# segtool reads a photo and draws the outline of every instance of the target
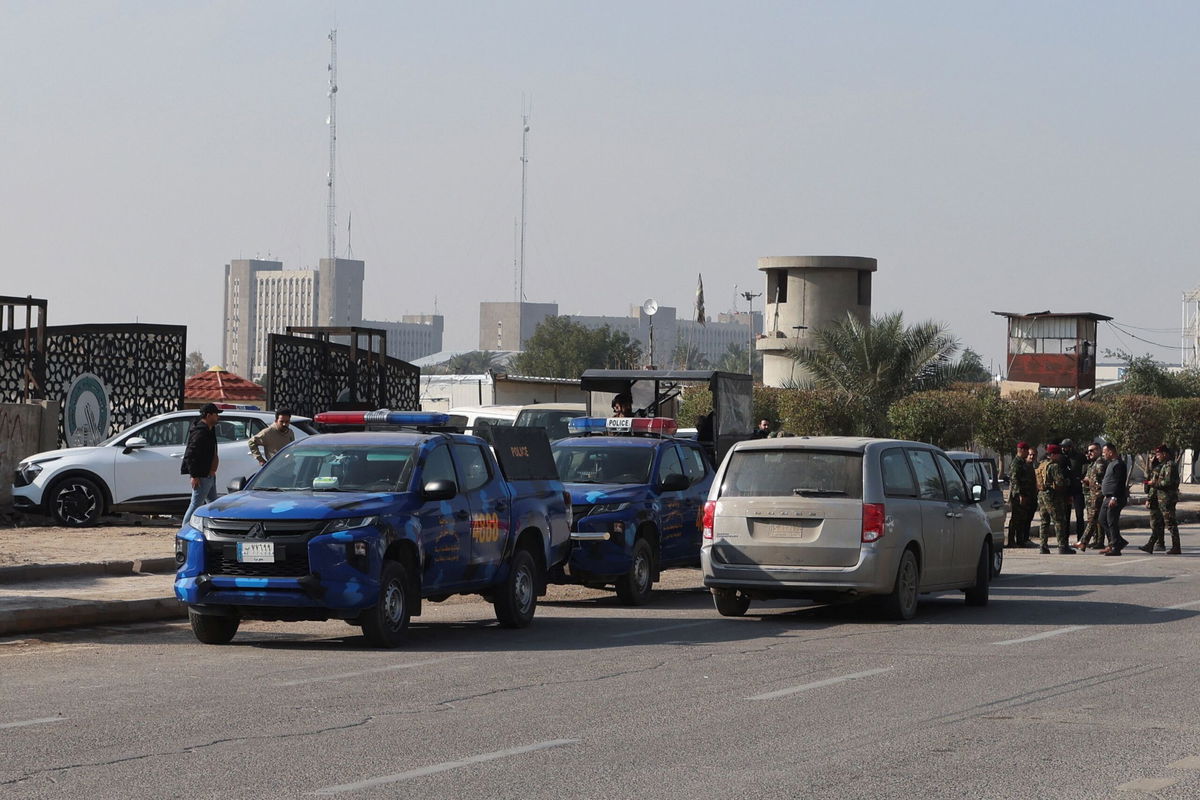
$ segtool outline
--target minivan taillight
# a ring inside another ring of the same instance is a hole
[[[703,539],[710,540],[714,538],[714,525],[716,501],[706,501],[703,507],[702,518],[702,535]]]
[[[884,503],[864,503],[862,507],[862,518],[861,541],[865,543],[878,541],[884,534],[885,510]]]

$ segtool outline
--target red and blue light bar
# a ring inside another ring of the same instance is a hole
[[[677,430],[676,419],[661,417],[631,418],[616,417],[602,418],[578,417],[568,420],[568,432],[575,435],[616,434],[648,434],[666,436],[673,436]]]
[[[449,425],[450,418],[448,414],[432,412],[403,412],[380,409],[373,411],[334,411],[317,413],[314,418],[315,423],[329,425],[349,425],[386,424],[409,427],[440,427]]]

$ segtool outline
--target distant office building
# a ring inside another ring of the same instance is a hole
[[[629,315],[565,315],[573,322],[594,329],[606,326],[614,332],[623,332],[641,345],[644,360],[651,357],[651,330],[653,334],[653,357],[656,365],[662,367],[674,366],[672,357],[679,345],[691,349],[711,365],[718,363],[732,344],[747,353],[750,343],[751,323],[756,331],[762,328],[762,313],[724,313],[704,324],[692,319],[679,319],[675,307],[660,306],[653,316],[647,315],[640,306],[631,306]],[[540,323],[550,316],[559,316],[558,305],[553,303],[531,303],[494,302],[480,304],[480,350],[521,350]]]
[[[375,322],[362,320],[362,301],[365,264],[360,259],[320,259],[319,269],[285,270],[281,261],[254,259],[236,259],[226,265],[222,365],[231,372],[259,381],[267,371],[269,335],[285,333],[288,327],[374,327],[388,330],[388,355],[408,360],[442,350],[443,318],[439,315],[407,315],[399,322]]]

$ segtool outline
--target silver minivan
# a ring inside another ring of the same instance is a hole
[[[703,511],[702,574],[721,615],[744,615],[752,599],[801,598],[821,600],[874,596],[887,617],[910,620],[916,612],[918,594],[946,590],[965,590],[967,605],[983,606],[988,600],[993,554],[1003,543],[993,534],[979,505],[984,487],[970,486],[943,451],[929,444],[896,440],[847,437],[797,437],[740,441],[731,448],[719,468]]]

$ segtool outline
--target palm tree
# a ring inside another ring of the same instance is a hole
[[[447,365],[449,373],[461,375],[472,374],[484,374],[498,367],[503,359],[505,354],[484,350],[476,350],[457,354],[450,359]]]
[[[895,401],[913,392],[942,388],[965,377],[974,364],[951,361],[961,345],[940,322],[927,321],[906,328],[901,312],[872,317],[867,324],[852,315],[814,332],[815,346],[790,353],[808,374],[808,383],[818,388],[834,391],[849,405],[863,408],[862,433],[871,437],[888,434],[887,410]]]

